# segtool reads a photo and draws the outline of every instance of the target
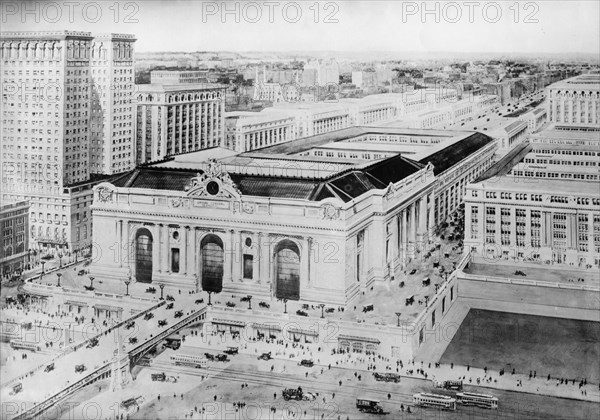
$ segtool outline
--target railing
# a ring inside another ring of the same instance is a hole
[[[487,282],[508,283],[508,284],[525,285],[554,288],[577,290],[596,292],[600,291],[600,287],[588,286],[556,282],[550,282],[538,280],[534,280],[514,278],[509,278],[490,276],[485,276],[463,273],[462,275],[467,280],[474,280]]]

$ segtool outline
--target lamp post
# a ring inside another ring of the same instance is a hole
[[[41,282],[45,273],[44,268],[46,262],[47,261],[43,260],[41,261],[42,269],[40,276],[40,282]]]
[[[160,284],[159,286],[161,290],[161,293],[160,300],[164,300],[163,294],[164,286],[165,288],[164,284]]]
[[[319,304],[319,308],[320,307],[322,311],[321,318],[324,318],[324,310],[325,304]]]
[[[96,277],[91,276],[89,277],[90,281],[90,290],[93,290],[93,282],[95,278]]]
[[[124,282],[126,286],[126,295],[124,296],[129,296],[129,292],[128,289],[129,285],[131,282],[131,276],[129,276]]]
[[[214,291],[207,291],[209,297],[208,301],[208,305],[211,306],[212,306],[211,300],[211,296],[213,292]]]
[[[59,268],[63,267],[62,266],[62,260],[63,254],[61,253],[58,254],[59,260]]]
[[[396,312],[395,314],[397,317],[397,326],[400,327],[400,318],[401,314],[400,312]]]
[[[251,304],[252,296],[250,295],[247,296],[249,304],[248,309],[250,310],[252,309]]]
[[[57,283],[57,287],[61,287],[60,281],[62,274],[63,273],[57,273],[58,282]]]
[[[288,299],[284,298],[283,300],[284,304],[284,313],[287,313],[287,305]]]

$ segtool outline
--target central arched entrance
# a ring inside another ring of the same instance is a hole
[[[283,240],[276,245],[275,252],[275,293],[277,298],[292,300],[299,300],[300,296],[300,253],[297,245],[293,242],[289,240]]]
[[[218,236],[211,234],[203,238],[201,242],[201,262],[202,284],[202,289],[206,291],[211,291],[217,293],[222,292],[222,286],[224,259],[223,242]]]
[[[135,240],[136,252],[136,264],[135,269],[136,281],[144,283],[152,283],[152,269],[153,271],[152,256],[153,240],[152,235],[149,230],[144,228],[137,231]]]

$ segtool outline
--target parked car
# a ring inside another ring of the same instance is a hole
[[[312,360],[308,359],[303,359],[297,364],[300,366],[308,367],[312,367],[314,366],[314,362]]]
[[[258,358],[258,360],[269,360],[273,357],[271,357],[271,352],[267,352],[269,353],[262,353]]]
[[[183,311],[179,310],[180,311],[176,311],[174,315],[175,318],[179,318],[183,316]]]
[[[305,311],[299,310],[297,310],[296,313],[297,315],[302,316],[308,316],[308,315]]]
[[[220,362],[228,362],[230,360],[226,354],[219,354],[216,356],[216,360]]]
[[[86,370],[87,369],[85,365],[84,364],[80,364],[75,366],[75,371],[76,373],[80,373]]]
[[[145,320],[149,320],[153,318],[154,316],[154,314],[150,312],[149,312],[145,314],[144,317]]]
[[[409,274],[412,275],[416,274],[417,272],[417,270],[416,269],[412,269]]]
[[[168,325],[167,324],[167,320],[165,319],[161,320],[158,321],[158,326],[160,327]]]
[[[130,337],[129,340],[128,340],[130,344],[134,344],[138,342],[136,341],[138,341],[136,337]]]
[[[169,310],[172,309],[173,309],[174,305],[174,303],[170,303],[166,305],[165,309]]]
[[[128,329],[130,329],[134,327],[135,325],[135,321],[130,321],[126,324],[125,328]]]
[[[92,337],[86,347],[88,348],[92,348],[98,345],[99,343],[98,339],[95,337]]]
[[[44,372],[49,372],[53,371],[55,367],[54,368],[54,363],[50,363],[52,364],[49,364],[45,367]]]
[[[171,295],[167,295],[165,299],[168,301],[173,301],[176,299]]]

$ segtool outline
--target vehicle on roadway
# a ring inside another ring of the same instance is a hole
[[[136,344],[138,340],[136,337],[130,337],[128,340],[130,344]]]
[[[166,380],[166,375],[163,371],[162,373],[152,373],[151,375],[151,379],[152,381],[165,382]]]
[[[176,311],[174,315],[175,318],[179,318],[183,316],[183,311],[179,310],[180,311]]]
[[[259,357],[258,355],[258,360],[269,360],[273,357],[271,357],[271,352],[267,352],[269,353],[262,353]]]
[[[418,393],[413,395],[413,401],[416,406],[425,407],[429,407],[440,408],[444,410],[450,410],[452,411],[456,410],[456,399],[448,396],[428,393]]]
[[[391,382],[397,383],[400,382],[401,378],[402,377],[398,374],[394,373],[382,373],[374,372],[373,375],[376,381]]]
[[[305,401],[315,401],[317,397],[314,393],[310,392],[307,392],[303,394],[303,398],[301,398]]]
[[[163,342],[163,347],[168,347],[174,350],[178,350],[181,346],[182,339],[181,338],[173,337],[166,337],[164,344]]]
[[[483,408],[492,409],[498,409],[498,398],[488,394],[483,394],[467,392],[459,392],[456,395],[457,404],[458,403],[465,405],[472,405]]]
[[[381,405],[380,401],[376,400],[361,398],[356,399],[356,407],[359,411],[363,413],[376,414],[384,414],[383,408]]]
[[[161,320],[158,321],[158,326],[160,327],[168,325],[167,324],[167,320],[165,319]]]
[[[434,381],[434,387],[438,388],[449,389],[459,391],[461,391],[463,387],[463,383],[462,380],[447,380],[443,381]]]
[[[154,314],[151,312],[149,312],[144,315],[144,320],[149,320],[153,318],[154,318]]]
[[[22,391],[23,387],[21,382],[19,382],[14,385],[13,385],[12,389],[10,393],[10,395],[14,395]]]
[[[314,366],[314,362],[312,360],[308,359],[303,359],[297,364],[300,366],[308,367],[312,367]]]
[[[54,363],[50,363],[52,364],[49,364],[45,367],[44,372],[50,372],[54,370],[54,367],[55,369]]]
[[[84,372],[87,369],[85,365],[84,364],[80,364],[75,366],[75,372],[78,373]]]
[[[165,301],[173,301],[176,299],[171,295],[167,295],[165,299],[167,300]]]
[[[93,338],[92,337],[86,347],[87,348],[92,348],[98,345],[99,343],[98,338],[94,337]]]
[[[135,321],[131,321],[127,323],[125,327],[126,329],[130,329],[134,327],[135,325]]]
[[[228,362],[230,360],[226,354],[219,354],[216,356],[216,360],[220,362]]]
[[[172,309],[173,309],[174,305],[174,303],[170,303],[166,305],[165,309],[169,310]]]
[[[207,364],[207,359],[199,355],[175,354],[170,357],[171,362],[177,366],[190,366],[196,368],[206,368]]]
[[[239,350],[239,348],[237,347],[229,347],[223,352],[226,354],[233,355],[238,354]]]
[[[10,339],[10,345],[13,349],[22,350],[29,350],[34,352],[39,351],[41,351],[41,348],[38,343],[34,342],[25,341],[16,339],[12,339],[11,341]]]
[[[298,400],[298,401],[303,399],[303,392],[301,387],[296,388],[298,389],[291,388],[285,389],[282,392],[282,396],[286,401],[293,400]]]

